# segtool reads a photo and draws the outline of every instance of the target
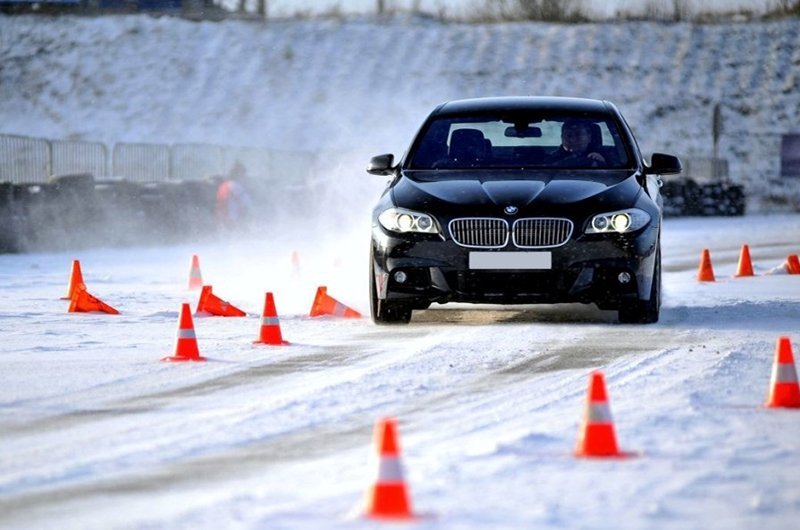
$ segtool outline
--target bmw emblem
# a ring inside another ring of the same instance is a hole
[[[518,208],[514,206],[510,205],[504,208],[504,212],[509,215],[514,215],[518,213]]]

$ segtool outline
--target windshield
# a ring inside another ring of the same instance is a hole
[[[631,167],[631,159],[617,125],[610,116],[570,115],[526,115],[517,113],[510,115],[450,116],[431,120],[418,137],[409,156],[408,169],[415,169],[548,168],[569,169],[625,169]]]

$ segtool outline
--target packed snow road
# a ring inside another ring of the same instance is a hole
[[[777,336],[791,335],[797,353],[800,322],[800,277],[769,273],[800,248],[800,214],[722,219],[669,219],[664,232],[664,308],[658,325],[617,325],[615,313],[578,305],[499,307],[446,306],[417,313],[409,326],[376,327],[366,319],[307,318],[316,286],[327,285],[331,296],[364,313],[367,307],[364,229],[333,249],[316,242],[270,244],[268,251],[250,241],[167,248],[86,250],[76,253],[0,255],[0,321],[3,382],[0,394],[0,526],[10,528],[372,528],[378,524],[358,517],[362,492],[373,479],[371,433],[375,420],[386,415],[398,418],[406,477],[420,528],[793,528],[800,514],[800,411],[764,409]],[[573,455],[590,371],[605,371],[620,446],[639,455],[618,461],[574,459]],[[198,253],[204,279],[222,297],[249,312],[247,318],[195,317],[194,326],[204,363],[159,363],[173,352],[180,302],[195,304],[197,293],[186,290],[189,257]],[[70,262],[80,258],[88,291],[120,310],[120,315],[68,314],[63,299]],[[292,344],[282,347],[255,345],[265,291],[274,291],[283,335]],[[757,277],[732,279],[742,243],[750,245]],[[710,248],[717,282],[700,284],[695,277],[701,249]],[[290,264],[291,250],[299,250],[300,267]]]

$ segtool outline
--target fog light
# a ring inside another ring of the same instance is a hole
[[[402,271],[398,271],[394,273],[394,279],[397,283],[401,284],[405,283],[407,279],[407,274]]]
[[[619,283],[624,284],[630,283],[631,277],[630,273],[626,272],[623,272],[619,273],[618,278]]]

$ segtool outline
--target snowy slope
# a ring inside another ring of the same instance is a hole
[[[486,95],[519,94],[569,95],[605,98],[616,102],[634,127],[646,152],[659,150],[694,157],[712,156],[711,120],[714,104],[721,103],[724,132],[720,145],[721,156],[730,160],[733,179],[747,184],[753,195],[764,195],[779,175],[780,134],[800,130],[800,21],[712,25],[645,23],[608,23],[569,25],[530,23],[475,25],[442,23],[423,18],[358,19],[255,23],[233,21],[199,23],[164,17],[129,16],[96,18],[0,17],[0,132],[54,138],[171,143],[205,142],[308,151],[323,149],[359,150],[366,157],[383,152],[401,153],[424,116],[437,104],[448,99]],[[351,171],[361,174],[363,161]]]

